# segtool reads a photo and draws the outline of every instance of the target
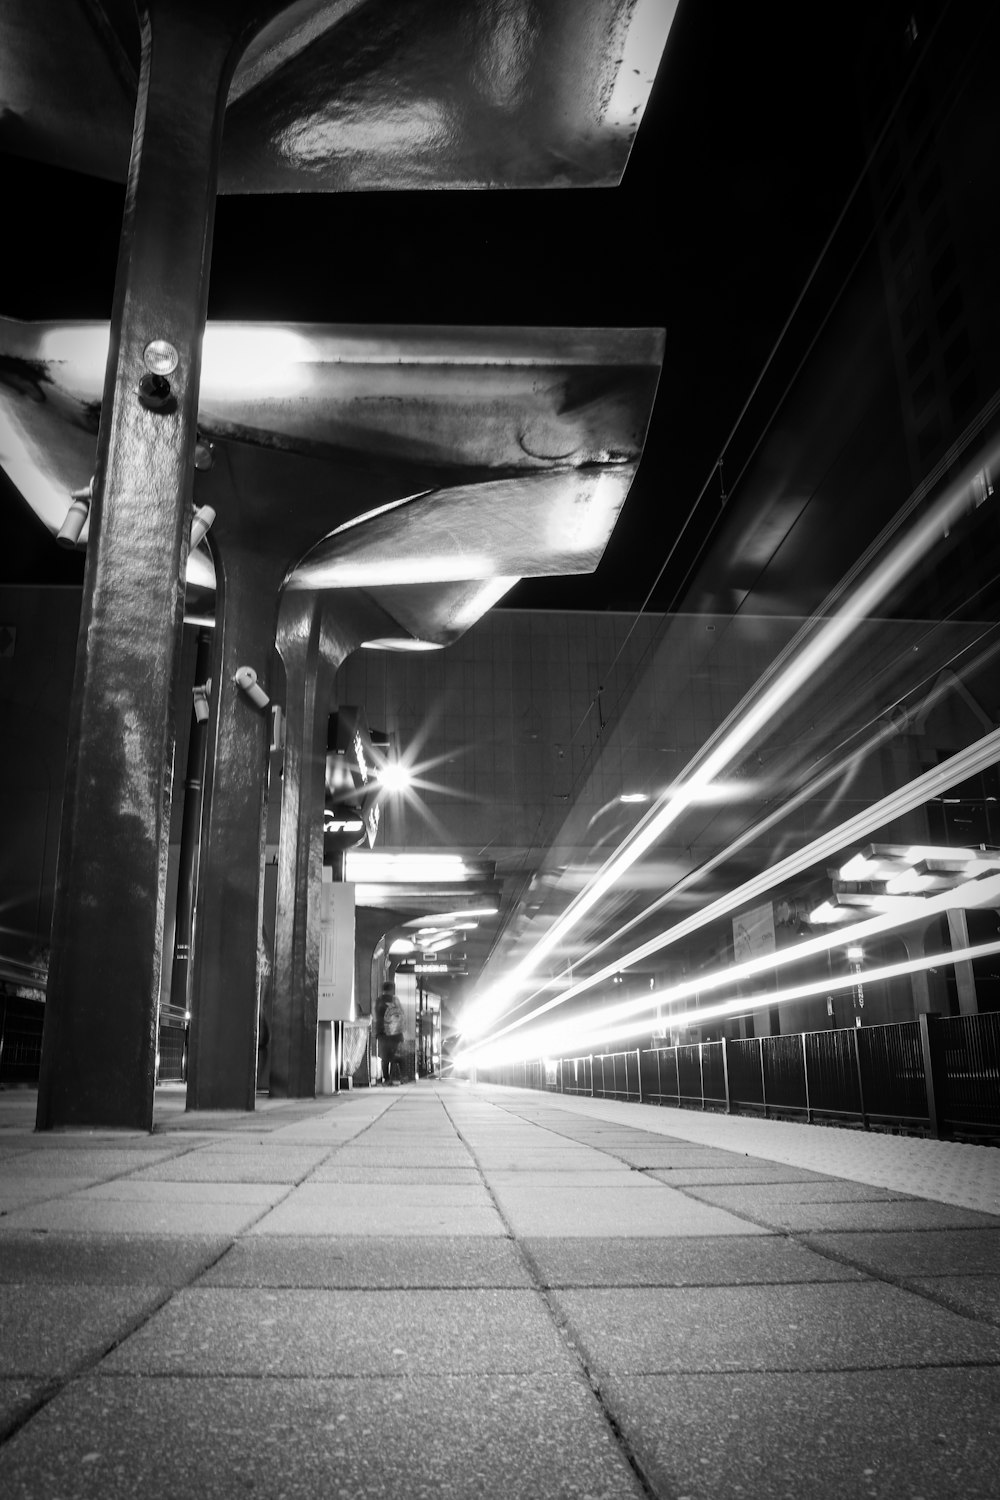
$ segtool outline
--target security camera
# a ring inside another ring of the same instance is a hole
[[[234,678],[235,683],[247,696],[253,704],[259,708],[266,708],[270,701],[268,696],[258,682],[257,674],[253,668],[248,666],[242,666],[237,669]]]
[[[211,680],[209,677],[204,684],[193,686],[193,704],[196,721],[201,724],[209,719],[209,697],[211,689]]]
[[[206,505],[195,508],[191,529],[190,542],[190,550],[194,551],[207,534],[216,519],[216,512],[213,507]]]
[[[56,537],[57,544],[65,548],[72,548],[77,545],[88,518],[93,492],[93,478],[89,484],[81,489],[71,492],[71,504],[61,527]]]

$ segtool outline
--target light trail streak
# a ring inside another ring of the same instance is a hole
[[[1000,904],[1000,874],[967,882],[930,898],[914,898],[910,916],[902,921],[899,912],[883,914],[741,963],[694,977],[659,991],[651,991],[635,999],[605,1006],[583,1018],[558,1023],[569,1034],[583,1026],[608,1025],[629,1019],[633,1033],[639,1018],[696,995],[722,989],[801,962],[824,953],[885,934],[915,921],[923,921],[956,907],[988,907]],[[504,1045],[503,1038],[520,1027],[512,1026],[485,1041],[473,1044],[460,1054],[476,1066],[480,1056],[494,1046]],[[538,1047],[537,1036],[547,1034],[544,1028],[525,1037],[529,1055],[536,1056],[548,1049]],[[753,1003],[745,998],[738,1003],[746,1009],[754,1009]],[[773,1003],[769,994],[762,997],[761,1005]],[[828,980],[817,981],[820,994]],[[689,1014],[701,1017],[707,1012],[700,1009]],[[670,1024],[683,1024],[671,1015]]]
[[[791,877],[862,840],[881,827],[1000,759],[1000,730],[995,730],[960,752],[766,870],[595,972],[573,983],[567,989],[494,1033],[498,1037],[525,1025],[550,1010],[582,994],[721,917],[726,916]],[[899,912],[894,912],[822,936],[794,948],[780,950],[781,955],[797,953],[819,952],[847,941],[848,934],[884,932],[903,924]],[[930,914],[930,906],[922,901],[915,915]],[[767,955],[768,962],[783,961],[779,954]],[[955,905],[954,891],[943,894]]]
[[[930,955],[874,969],[852,972],[845,975],[827,976],[779,991],[768,992],[756,997],[722,1001],[710,1006],[693,1008],[670,1017],[671,1024],[677,1027],[751,1014],[756,1011],[855,987],[859,984],[876,984],[938,967],[945,967],[1000,953],[1000,940],[957,950]],[[486,1068],[537,1057],[571,1057],[585,1050],[634,1038],[638,1027],[634,1021],[629,1025],[600,1025],[584,1031],[573,1031],[568,1023],[543,1028],[530,1036],[488,1043],[480,1053],[459,1053],[454,1062],[456,1070]]]
[[[870,618],[881,604],[970,507],[975,480],[985,467],[994,467],[1000,454],[1000,440],[995,440],[987,455],[978,454],[907,534],[902,537],[867,578],[858,584],[830,618],[818,624],[815,618],[766,671],[754,689],[720,727],[681,782],[674,784],[638,825],[525,958],[515,965],[501,992],[495,989],[473,999],[463,1020],[463,1035],[477,1036],[489,1028],[502,1009],[511,990],[523,983],[636,861],[773,719],[796,694],[807,691],[812,677],[845,644],[860,623]],[[813,633],[803,646],[797,643],[812,629]]]

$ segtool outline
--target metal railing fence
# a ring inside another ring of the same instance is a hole
[[[571,1057],[512,1064],[476,1072],[480,1081],[623,1101],[738,1111],[880,1125],[897,1125],[934,1134],[1000,1135],[1000,1012],[952,1017],[922,1015],[914,1021],[894,1025],[636,1049]]]
[[[0,990],[0,1084],[31,1084],[37,1082],[40,1068],[44,1005],[42,1001],[27,997],[7,994]]]

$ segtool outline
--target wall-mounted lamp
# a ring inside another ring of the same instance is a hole
[[[140,403],[149,411],[166,414],[176,409],[176,401],[167,376],[175,371],[179,362],[179,352],[167,339],[157,338],[146,344],[143,353],[143,362],[147,372],[139,381],[137,392]]]
[[[236,684],[246,695],[255,706],[262,709],[267,707],[270,701],[268,696],[258,682],[257,674],[251,666],[242,666],[237,669],[233,680]]]
[[[216,512],[213,507],[206,505],[195,508],[191,529],[190,544],[190,550],[193,551],[205,537],[216,519]]]
[[[211,689],[211,677],[203,684],[193,686],[193,704],[196,721],[201,724],[209,719],[209,701]]]
[[[56,537],[57,544],[65,548],[72,548],[77,545],[88,518],[93,492],[94,482],[92,478],[88,485],[81,489],[71,492],[71,504],[61,527]]]

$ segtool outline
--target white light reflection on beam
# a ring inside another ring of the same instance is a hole
[[[751,1014],[757,1011],[865,984],[881,983],[937,967],[944,967],[1000,953],[1000,940],[953,951],[929,955],[876,969],[855,971],[845,975],[829,976],[786,989],[690,1009],[664,1018],[675,1028]],[[486,1068],[504,1063],[543,1056],[571,1056],[577,1052],[633,1038],[638,1028],[637,1019],[626,1025],[592,1024],[606,1014],[598,1012],[587,1018],[588,1029],[575,1029],[569,1021],[542,1028],[533,1034],[485,1044],[458,1054],[453,1064],[457,1069],[464,1070],[472,1066]],[[648,1000],[655,1005],[658,996],[651,994]]]

